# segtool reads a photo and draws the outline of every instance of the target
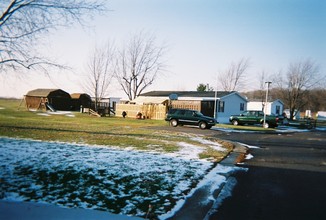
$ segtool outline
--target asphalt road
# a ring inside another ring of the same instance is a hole
[[[191,132],[214,136],[223,139],[239,142],[258,147],[249,149],[249,153],[255,157],[247,161],[242,166],[250,169],[246,172],[241,172],[234,174],[238,182],[233,191],[231,197],[227,198],[219,208],[217,213],[211,216],[210,220],[232,220],[234,219],[249,220],[287,219],[285,220],[297,219],[326,219],[326,131],[316,131],[292,133],[241,133],[225,132],[210,130],[203,131],[196,128],[178,127],[177,130],[187,132]]]
[[[249,168],[249,172],[236,174],[236,178],[238,182],[234,189],[232,197],[224,201],[217,214],[212,216],[211,220],[242,219],[304,219],[326,219],[326,132],[310,131],[312,132],[305,132],[285,134],[228,133],[225,138],[223,134],[215,135],[221,138],[248,144],[261,148],[250,148],[250,152],[254,157],[250,160],[246,161],[243,166]]]

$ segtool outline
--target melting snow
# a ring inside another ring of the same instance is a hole
[[[146,214],[149,204],[153,205],[155,214],[163,216],[167,213],[172,213],[182,205],[186,197],[191,195],[195,186],[199,187],[203,184],[210,184],[214,187],[218,187],[225,179],[224,175],[231,170],[220,165],[216,166],[211,162],[198,159],[198,154],[204,149],[195,145],[184,143],[178,143],[182,149],[178,152],[164,155],[152,152],[142,152],[99,146],[90,146],[26,140],[5,138],[0,138],[0,169],[1,189],[4,193],[0,195],[0,199],[15,201],[28,201],[55,204],[65,207],[76,207],[100,210],[127,215],[142,216]],[[205,144],[209,144],[214,148],[224,150],[220,145],[199,138],[195,139]],[[206,176],[213,167],[214,172]]]

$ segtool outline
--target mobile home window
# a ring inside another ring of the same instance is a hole
[[[280,106],[278,104],[276,107],[276,114],[279,115],[280,115]]]
[[[244,111],[244,103],[240,103],[240,111]]]
[[[223,101],[219,101],[218,110],[218,112],[224,112],[225,102]]]

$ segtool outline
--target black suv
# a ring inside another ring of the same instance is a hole
[[[179,125],[192,125],[199,126],[199,128],[204,129],[209,129],[217,123],[215,119],[211,117],[205,116],[200,112],[195,110],[183,109],[170,109],[166,116],[165,120],[169,122],[171,126],[175,127]]]

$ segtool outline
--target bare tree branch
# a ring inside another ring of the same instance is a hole
[[[249,59],[246,59],[242,58],[241,60],[236,63],[231,63],[230,67],[226,70],[223,72],[219,73],[218,78],[218,80],[220,84],[224,91],[233,91],[240,90],[244,84],[244,80],[246,72],[249,67]]]
[[[116,77],[123,90],[130,100],[135,98],[148,87],[150,86],[157,77],[158,73],[162,71],[165,65],[162,61],[163,56],[165,51],[163,46],[159,47],[156,46],[155,37],[152,35],[145,35],[145,33],[140,33],[132,37],[128,44],[120,51],[119,56],[117,62]]]
[[[95,99],[95,111],[97,111],[99,106],[100,101],[108,94],[108,90],[112,79],[114,75],[114,63],[115,49],[112,44],[108,43],[105,47],[96,47],[88,63],[86,68],[87,80],[83,83],[85,88]]]
[[[290,119],[292,120],[294,116],[295,111],[301,109],[305,105],[304,98],[311,89],[318,87],[325,79],[320,76],[318,66],[314,62],[307,58],[306,60],[290,64],[286,73],[285,78],[280,74],[276,75],[274,80],[278,86],[279,96],[284,100],[286,105],[289,106],[290,112]]]
[[[87,16],[90,18],[97,12],[101,12],[105,10],[104,1],[88,0],[2,0],[0,3],[0,70],[4,71],[8,69],[12,69],[27,68],[27,69],[39,67],[43,68],[48,65],[61,66],[40,55],[35,49],[44,35],[57,28],[70,26],[75,23],[85,25]]]

